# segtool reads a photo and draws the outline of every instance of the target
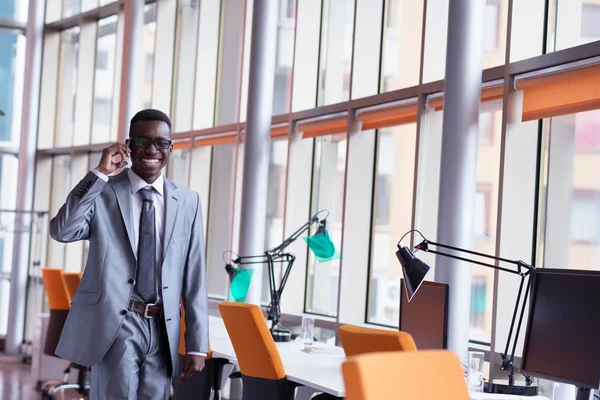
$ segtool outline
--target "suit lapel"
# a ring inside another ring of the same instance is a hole
[[[135,257],[138,258],[134,247],[134,237],[135,239],[133,228],[132,211],[131,188],[126,170],[123,170],[118,176],[114,185],[113,186],[117,199],[122,218],[126,228],[132,251]]]
[[[165,190],[165,224],[163,252],[163,259],[165,258],[170,244],[178,212],[178,200],[177,187],[169,180],[165,178],[165,182],[164,186]]]

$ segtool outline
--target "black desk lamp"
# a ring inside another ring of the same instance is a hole
[[[317,231],[310,239],[317,239],[324,238],[316,244],[324,245],[325,251],[335,251],[326,231],[326,219],[329,213],[325,209],[318,212],[307,222],[279,245],[265,251],[264,255],[248,256],[241,256],[232,260],[233,264],[243,265],[256,264],[267,264],[269,277],[270,299],[270,303],[267,309],[267,319],[273,321],[270,330],[273,337],[276,342],[286,342],[291,340],[292,336],[292,330],[279,326],[279,323],[281,315],[280,304],[281,297],[296,257],[292,254],[283,251],[304,233],[310,229],[315,222],[319,224]],[[279,286],[280,287],[276,288],[275,272],[274,263],[288,263]],[[231,264],[227,264],[225,268],[230,277],[234,276],[237,269]],[[319,218],[319,214],[324,212],[328,213],[321,221]],[[316,248],[311,247],[311,241],[309,245],[315,252]],[[333,253],[328,256],[333,256]]]
[[[403,273],[408,301],[415,295],[430,268],[427,264],[417,258],[407,246],[401,247],[400,242],[408,233],[415,232],[420,234],[423,240],[415,249],[448,257],[475,264],[518,275],[521,277],[520,285],[505,349],[501,354],[502,360],[502,370],[508,371],[508,383],[492,382],[487,383],[486,392],[527,396],[536,396],[538,392],[538,387],[534,385],[530,377],[522,373],[514,364],[514,356],[530,289],[531,279],[528,279],[527,287],[524,294],[523,289],[525,280],[536,268],[520,260],[516,261],[442,244],[429,241],[417,230],[410,230],[398,242],[396,254],[402,266]],[[516,265],[516,270],[501,267],[491,264],[433,250],[429,247],[431,245],[487,258]],[[515,383],[514,374],[515,369],[527,379],[525,385]],[[509,351],[517,317],[518,313],[518,321],[510,355]],[[523,295],[523,302],[519,313],[519,303],[521,299]]]

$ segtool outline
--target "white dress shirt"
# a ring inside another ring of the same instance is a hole
[[[163,248],[165,217],[164,186],[164,178],[162,174],[150,185],[130,169],[126,170],[130,182],[132,198],[131,217],[133,222],[134,240],[135,249],[137,250],[139,242],[139,230],[143,201],[138,192],[148,187],[153,187],[152,193],[155,211],[156,239],[156,250],[157,282],[158,294],[156,304],[162,304],[161,292],[162,276]],[[109,177],[95,169],[93,171],[97,176],[107,182]],[[195,355],[206,355],[205,353],[189,352],[186,354]],[[135,257],[139,256],[136,250]]]

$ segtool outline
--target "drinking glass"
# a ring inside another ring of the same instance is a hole
[[[468,370],[467,379],[469,390],[475,392],[483,392],[483,376],[484,354],[483,352],[471,351],[469,353]]]
[[[302,321],[301,342],[301,350],[308,353],[312,352],[313,342],[314,318],[308,317],[303,317]]]

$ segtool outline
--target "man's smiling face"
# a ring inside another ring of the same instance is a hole
[[[160,175],[162,169],[167,165],[172,148],[171,139],[171,132],[169,126],[164,121],[138,121],[133,124],[130,133],[130,142],[132,169],[134,172],[148,183],[153,183]],[[148,141],[154,141],[149,144]]]

